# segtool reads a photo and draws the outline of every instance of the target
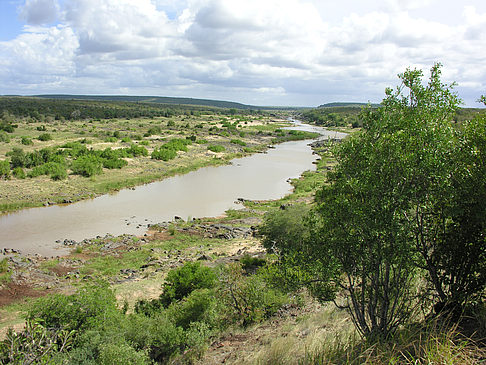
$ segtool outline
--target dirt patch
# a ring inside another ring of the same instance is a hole
[[[78,270],[72,267],[69,267],[61,265],[57,265],[57,266],[50,268],[50,271],[54,273],[59,277],[63,277],[67,275],[69,273]]]
[[[10,283],[3,287],[0,291],[0,307],[8,305],[13,303],[19,300],[27,297],[32,298],[40,297],[45,295],[49,292],[47,289],[41,290],[32,288],[29,284],[15,283]]]

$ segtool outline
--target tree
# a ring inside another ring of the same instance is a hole
[[[328,182],[316,194],[316,207],[307,220],[306,233],[297,238],[274,240],[273,245],[283,254],[279,262],[286,268],[291,261],[302,269],[308,285],[319,286],[331,297],[333,285],[347,292],[345,306],[349,310],[360,333],[369,338],[387,336],[408,318],[414,304],[417,273],[424,273],[436,303],[443,308],[449,303],[461,307],[484,290],[485,286],[486,188],[486,131],[484,117],[457,127],[451,122],[460,102],[451,85],[444,85],[440,79],[440,63],[432,67],[428,84],[422,84],[423,73],[419,70],[408,70],[399,76],[401,84],[394,90],[388,88],[381,107],[375,110],[368,107],[362,111],[363,130],[350,137],[335,149],[337,167],[328,174]],[[317,266],[322,266],[320,278],[315,276]],[[272,221],[267,219],[266,225],[271,227]],[[331,283],[324,281],[327,276]]]
[[[445,85],[440,80],[440,63],[432,67],[429,82],[423,86],[421,70],[408,70],[399,76],[402,82],[396,90],[388,89],[381,108],[375,111],[370,108],[363,110],[362,117],[364,125],[363,132],[352,136],[336,150],[337,167],[328,177],[328,183],[317,195],[318,234],[314,244],[332,252],[344,274],[340,284],[349,294],[348,306],[359,330],[366,336],[390,333],[406,318],[412,298],[410,291],[415,272],[423,269],[438,307],[460,308],[485,289],[486,229],[486,210],[484,203],[486,196],[485,170],[486,142],[484,116],[459,128],[451,122],[460,102],[451,85]]]

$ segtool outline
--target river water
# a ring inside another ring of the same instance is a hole
[[[125,189],[119,192],[72,204],[27,209],[6,215],[0,216],[0,248],[14,248],[26,254],[38,254],[49,256],[67,254],[67,249],[55,241],[67,239],[79,241],[83,239],[107,235],[134,234],[141,235],[146,231],[149,224],[172,220],[176,216],[187,219],[222,215],[227,209],[242,207],[234,202],[239,198],[254,200],[275,199],[281,198],[291,191],[291,186],[287,180],[301,175],[303,171],[316,169],[314,163],[316,158],[311,149],[308,140],[287,142],[277,145],[267,152],[232,160],[230,165],[202,168],[196,171],[137,187],[133,190]],[[323,138],[343,138],[344,134],[298,123],[293,129],[319,132]]]

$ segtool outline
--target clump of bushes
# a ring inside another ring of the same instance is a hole
[[[40,134],[37,138],[38,140],[43,141],[48,141],[52,140],[52,136],[48,133],[42,133],[44,134]]]
[[[0,363],[12,363],[12,353],[25,357],[29,353],[42,354],[42,363],[150,364],[155,363],[166,363],[175,357],[182,357],[183,363],[190,362],[200,356],[208,344],[209,339],[230,325],[247,324],[268,317],[290,300],[287,296],[270,287],[265,280],[265,276],[258,273],[249,275],[237,264],[215,269],[209,268],[198,262],[189,262],[169,272],[160,297],[153,301],[138,301],[134,313],[127,313],[127,307],[120,308],[113,293],[106,284],[98,282],[85,286],[72,295],[55,294],[37,300],[30,308],[27,315],[28,326],[22,331],[17,333],[12,330],[0,344]],[[26,351],[28,345],[32,351]],[[34,339],[35,348],[31,347]]]
[[[187,146],[192,144],[191,139],[187,139],[175,138],[164,144],[157,149],[152,152],[151,158],[159,160],[168,161],[175,158],[177,155],[177,151],[182,151],[187,152],[188,148]]]
[[[217,153],[225,151],[225,147],[221,145],[210,145],[206,148],[210,151]]]

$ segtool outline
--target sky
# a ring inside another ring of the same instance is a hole
[[[313,106],[336,101],[361,102],[381,102],[386,88],[399,86],[398,74],[409,68],[423,69],[425,80],[434,62],[442,63],[442,79],[444,83],[458,83],[455,87],[465,106],[478,107],[477,99],[486,92],[486,0],[157,0],[0,0],[0,95],[70,94],[174,96],[226,100],[255,105],[280,106]]]

